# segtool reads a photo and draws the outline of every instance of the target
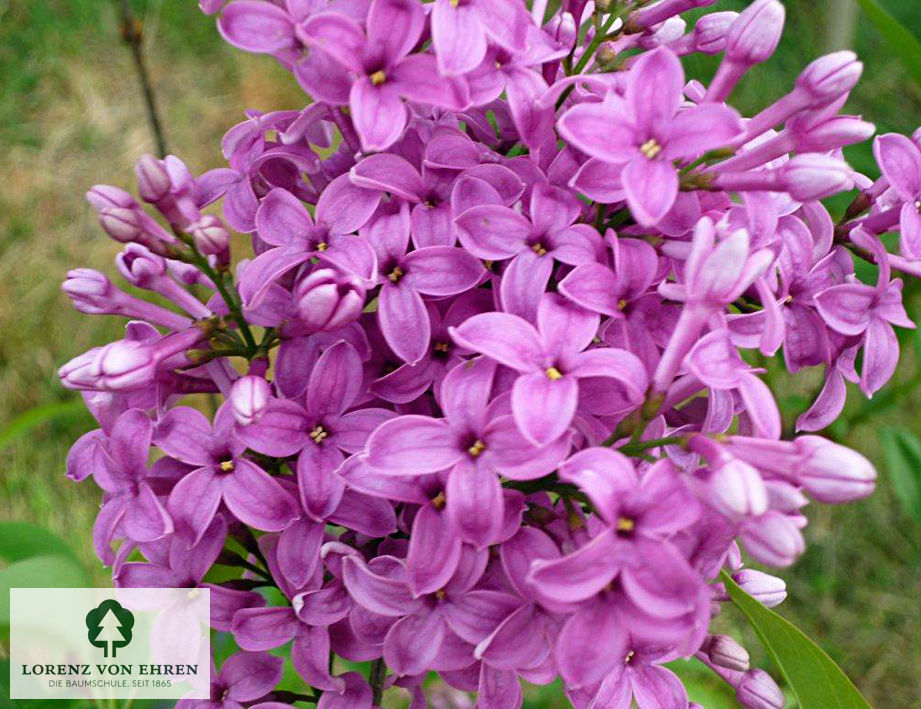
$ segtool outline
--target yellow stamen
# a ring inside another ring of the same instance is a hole
[[[617,309],[622,311],[626,308],[627,304],[627,300],[623,298],[618,301],[617,305]]]
[[[309,436],[316,444],[320,444],[324,440],[330,435],[322,425],[318,425],[310,432]]]
[[[624,664],[629,664],[633,659],[635,655],[635,651],[633,650],[629,650],[624,659]]]
[[[191,600],[197,599],[200,595],[200,590],[197,588],[193,588],[188,592],[187,597]]]
[[[494,261],[490,260],[484,260],[483,263],[485,268],[488,270],[492,271],[494,266]]]
[[[443,589],[438,589],[435,593],[436,599],[439,600],[443,600],[446,596],[447,595],[445,590]]]
[[[443,509],[445,505],[446,499],[443,491],[438,493],[435,498],[431,500],[433,507],[438,510]]]
[[[224,472],[232,472],[235,466],[232,460],[229,460],[220,462],[220,469]]]
[[[432,348],[436,351],[446,353],[450,351],[450,345],[445,342],[435,342]]]
[[[539,242],[532,245],[531,248],[537,255],[542,256],[547,255],[547,249]]]
[[[328,248],[328,243],[324,242],[320,242],[316,247],[316,250],[322,252],[327,250]]]
[[[487,448],[484,442],[478,439],[468,449],[469,454],[474,457],[478,457]]]
[[[630,532],[634,531],[636,524],[634,520],[629,518],[624,517],[620,517],[617,521],[616,528],[618,532]]]
[[[386,73],[382,70],[378,70],[370,75],[370,80],[373,85],[378,86],[382,84],[386,81]]]
[[[396,266],[387,276],[388,280],[389,280],[393,283],[398,283],[405,274],[399,266]]]
[[[545,375],[551,380],[558,380],[563,377],[562,373],[555,367],[550,367],[545,370]]]
[[[459,5],[459,0],[450,0],[450,4],[452,8],[457,8]]]
[[[640,147],[640,151],[649,159],[654,159],[662,152],[662,146],[654,139],[649,139]]]

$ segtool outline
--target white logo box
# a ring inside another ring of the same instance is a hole
[[[51,589],[15,588],[10,591],[10,699],[207,699],[210,695],[210,590],[197,588],[168,589],[160,588],[122,589],[88,588]]]

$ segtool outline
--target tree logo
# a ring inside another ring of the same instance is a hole
[[[109,599],[102,602],[87,614],[85,621],[88,631],[88,640],[94,647],[104,648],[104,658],[115,658],[117,649],[128,645],[132,638],[132,630],[135,621],[133,613],[122,606],[118,601]]]

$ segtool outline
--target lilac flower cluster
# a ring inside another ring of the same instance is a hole
[[[900,354],[894,326],[911,328],[892,269],[921,276],[921,141],[885,134],[874,143],[883,178],[873,182],[844,163],[840,148],[870,138],[875,127],[841,111],[862,70],[850,51],[820,57],[805,69],[790,92],[749,119],[724,103],[748,69],[774,53],[785,15],[778,0],[756,0],[743,12],[705,14],[690,28],[679,14],[713,0],[522,2],[518,0],[202,0],[231,45],[277,58],[313,99],[303,110],[252,112],[223,139],[226,166],[195,177],[177,157],[139,160],[136,191],[152,212],[121,189],[98,185],[87,194],[106,234],[125,245],[116,266],[128,284],[153,296],[130,295],[96,270],[74,269],[62,287],[80,312],[129,317],[125,338],[78,356],[59,371],[65,386],[80,391],[101,426],[76,442],[67,461],[71,479],[93,477],[105,494],[92,538],[119,586],[209,587],[213,628],[230,634],[241,651],[213,674],[212,707],[316,701],[321,708],[371,707],[385,687],[402,686],[424,707],[423,681],[431,671],[491,709],[521,705],[521,681],[545,685],[560,677],[577,707],[687,708],[688,694],[664,662],[695,656],[733,687],[745,708],[783,707],[783,693],[734,640],[708,631],[726,596],[721,569],[767,606],[784,600],[783,581],[743,565],[742,554],[771,568],[791,565],[802,552],[807,499],[835,505],[870,494],[876,474],[864,456],[816,435],[841,413],[849,380],[870,396],[890,379]],[[758,363],[781,352],[789,373],[823,365],[826,385],[790,433]],[[723,55],[710,85],[686,80],[679,57],[696,52]],[[312,695],[277,689],[283,660],[267,652],[290,644],[290,662]],[[856,188],[859,195],[837,223],[819,200]],[[231,260],[231,230],[250,235],[252,253]],[[875,286],[854,277],[858,258],[879,266]],[[373,664],[369,676],[341,670],[332,657]],[[900,253],[888,253],[879,235],[901,229]],[[224,219],[204,209],[222,198]]]

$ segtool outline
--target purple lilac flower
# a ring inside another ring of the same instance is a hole
[[[733,638],[711,633],[711,620],[730,599],[718,576],[723,569],[759,602],[774,607],[787,597],[783,579],[743,565],[743,553],[763,566],[787,567],[803,553],[807,503],[848,503],[872,493],[877,472],[863,455],[819,435],[785,435],[775,390],[745,352],[753,350],[792,373],[824,366],[824,387],[797,421],[798,430],[821,432],[844,410],[850,380],[871,396],[891,378],[900,357],[896,329],[914,327],[902,304],[902,278],[920,276],[921,136],[882,135],[874,145],[883,176],[873,181],[848,166],[840,149],[869,138],[875,126],[841,111],[863,68],[853,52],[836,52],[810,63],[787,94],[745,121],[727,102],[750,69],[776,52],[785,14],[778,0],[756,0],[745,11],[704,14],[687,33],[681,14],[711,0],[673,0],[612,8],[605,3],[504,0],[201,0],[228,43],[275,59],[308,94],[301,109],[247,111],[220,144],[227,165],[196,176],[177,156],[142,156],[135,169],[137,199],[120,188],[97,184],[86,195],[106,235],[123,245],[115,269],[144,299],[130,295],[97,270],[70,270],[62,290],[81,313],[131,318],[124,337],[75,357],[58,371],[66,387],[79,391],[100,426],[77,439],[66,461],[70,480],[94,479],[103,492],[92,541],[119,588],[184,588],[162,623],[195,622],[201,589],[211,591],[211,627],[243,649],[212,670],[210,700],[182,705],[283,709],[307,701],[323,709],[369,709],[392,686],[421,706],[437,692],[474,692],[485,709],[515,709],[523,703],[522,682],[562,685],[575,706],[696,708],[665,663],[684,657],[699,663],[731,687],[744,707],[781,707],[783,694]],[[711,82],[686,81],[680,58],[698,53],[724,55]],[[820,200],[856,187],[860,192],[837,223]],[[876,285],[858,281],[858,260],[879,268]],[[901,231],[900,253],[888,253],[886,233]],[[337,657],[372,669],[343,672]]]

